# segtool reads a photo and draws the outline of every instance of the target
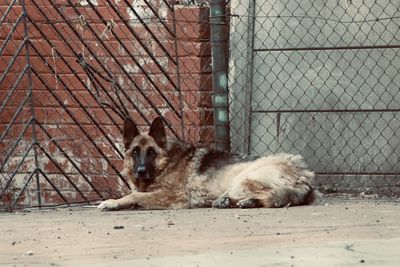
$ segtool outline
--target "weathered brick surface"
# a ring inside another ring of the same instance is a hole
[[[122,21],[106,0],[91,1],[95,4],[95,11],[85,1],[69,0],[26,0],[28,19],[34,23],[28,23],[28,39],[25,34],[23,23],[17,25],[7,46],[3,42],[10,34],[10,26],[22,15],[22,8],[16,4],[5,19],[8,26],[0,30],[0,44],[4,46],[0,60],[0,74],[9,69],[0,86],[0,114],[0,134],[3,138],[0,144],[0,167],[0,191],[8,187],[0,200],[0,206],[6,206],[15,201],[20,205],[38,206],[36,179],[35,174],[27,185],[29,175],[38,168],[46,175],[39,174],[42,205],[64,204],[65,202],[53,188],[54,185],[69,202],[81,202],[85,199],[74,189],[74,183],[89,200],[100,200],[98,195],[84,178],[89,179],[104,198],[117,197],[128,190],[117,174],[122,169],[121,120],[109,107],[100,104],[105,102],[118,108],[117,89],[123,104],[129,111],[139,128],[147,130],[148,126],[145,120],[132,106],[137,105],[145,118],[150,121],[158,116],[153,107],[157,109],[181,138],[184,133],[185,141],[210,145],[213,141],[213,128],[211,70],[211,51],[209,39],[208,9],[202,7],[176,6],[174,14],[159,0],[149,1],[165,20],[166,25],[173,32],[175,22],[176,38],[159,22],[147,19],[153,14],[142,1],[136,1],[132,6],[145,20],[148,29],[141,24],[125,1],[110,1],[126,21]],[[87,72],[77,60],[79,54],[83,55],[86,62],[104,76],[115,81],[116,86],[96,75],[96,85],[88,77]],[[17,80],[28,61],[32,67],[32,73],[26,72],[22,79]],[[39,125],[25,127],[33,116]],[[23,44],[23,40],[29,40],[29,58]],[[4,4],[0,4],[0,16],[9,7]],[[25,186],[25,190],[18,200],[15,199]],[[23,103],[29,93],[32,84],[32,95]],[[36,139],[38,144],[27,153]],[[20,114],[15,117],[16,111],[23,105]],[[176,109],[177,115],[166,100]],[[18,47],[23,48],[16,54]]]

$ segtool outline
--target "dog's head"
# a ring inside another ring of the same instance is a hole
[[[136,186],[137,190],[143,192],[153,183],[154,183],[156,178],[164,168],[166,164],[167,153],[165,149],[166,141],[166,134],[164,125],[161,118],[156,118],[151,124],[149,132],[140,134],[134,122],[129,117],[124,120],[123,135],[123,140],[125,148],[124,171]]]

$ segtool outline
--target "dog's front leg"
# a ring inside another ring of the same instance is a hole
[[[135,195],[136,192],[132,192],[132,193],[124,197],[117,199],[109,199],[104,201],[99,204],[97,208],[101,210],[118,210],[123,209],[134,208],[136,204]]]
[[[161,191],[149,192],[133,192],[126,196],[119,199],[111,199],[101,202],[97,209],[104,210],[115,210],[135,208],[152,209],[182,208],[188,205],[184,198],[180,197],[179,194],[169,191],[159,190]]]

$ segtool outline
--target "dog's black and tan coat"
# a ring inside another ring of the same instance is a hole
[[[101,203],[98,208],[102,210],[113,210],[131,208],[154,209],[171,209],[205,207],[226,208],[236,207],[245,208],[264,207],[268,208],[310,204],[315,199],[315,192],[311,186],[314,175],[307,167],[300,155],[282,154],[261,157],[255,160],[247,160],[229,153],[220,152],[198,147],[167,139],[163,122],[160,118],[154,119],[149,132],[140,134],[137,128],[129,117],[124,123],[124,138],[125,154],[123,174],[127,177],[132,189],[132,193],[119,199],[110,199]]]

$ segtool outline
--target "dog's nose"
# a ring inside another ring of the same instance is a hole
[[[138,166],[137,170],[136,170],[138,178],[145,178],[146,174],[146,167],[144,166]]]

